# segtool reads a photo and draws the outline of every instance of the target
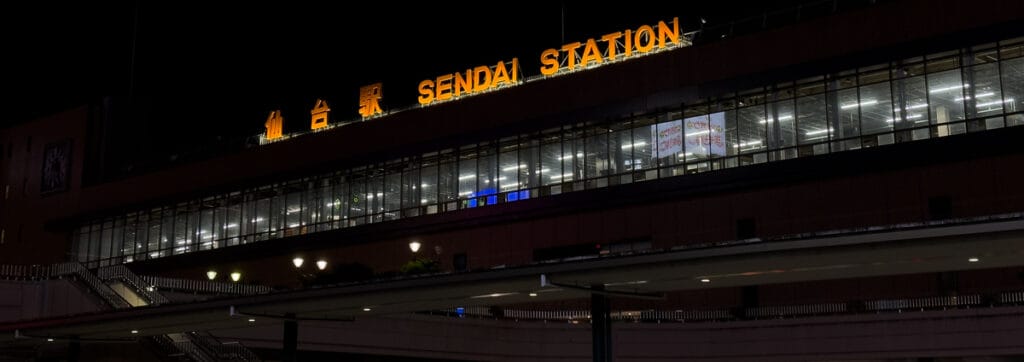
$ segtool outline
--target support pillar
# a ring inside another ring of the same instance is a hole
[[[285,315],[283,338],[282,362],[297,362],[297,340],[298,324],[294,313],[289,313]]]
[[[67,357],[69,362],[78,362],[80,357],[81,348],[79,338],[71,338],[68,342],[68,353]]]
[[[607,295],[600,293],[592,293],[591,304],[592,337],[593,357],[593,361],[598,362],[608,362],[612,361],[612,345],[611,330],[610,307],[610,301]],[[592,290],[603,291],[604,285],[593,285]]]

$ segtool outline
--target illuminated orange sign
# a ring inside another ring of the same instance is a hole
[[[314,107],[311,111],[311,124],[310,129],[313,130],[319,129],[328,126],[328,116],[330,109],[325,101],[321,99],[317,99]]]
[[[583,41],[565,44],[558,48],[545,49],[540,55],[540,73],[545,77],[556,76],[603,65],[608,63],[626,60],[661,51],[690,45],[689,37],[681,33],[678,17],[674,17],[670,22],[660,21],[652,25],[642,25],[634,29],[626,29]],[[494,66],[483,65],[421,81],[418,85],[418,104],[425,106],[517,85],[521,83],[518,57],[509,61],[499,61]],[[360,87],[358,112],[364,119],[383,114],[380,102],[382,98],[382,83]],[[324,100],[318,99],[311,113],[311,131],[328,127],[330,109]],[[279,110],[271,112],[265,124],[266,130],[265,140],[269,141],[282,138],[282,128],[283,118]],[[544,77],[537,77],[525,81],[536,81]]]
[[[366,86],[360,88],[359,105],[359,114],[364,118],[374,115],[382,114],[382,110],[379,104],[379,101],[382,97],[382,83],[377,83]]]
[[[480,66],[467,70],[463,73],[444,74],[433,79],[422,80],[418,86],[419,93],[418,102],[422,105],[428,105],[434,102],[440,102],[499,88],[505,86],[511,86],[519,83],[518,58],[514,58],[509,62],[500,61],[494,67]]]
[[[548,49],[543,51],[540,58],[541,66],[540,71],[545,76],[550,76],[562,71],[566,72],[585,68],[592,65],[598,65],[607,62],[629,58],[647,53],[655,49],[665,49],[670,46],[681,46],[678,20],[676,16],[671,22],[671,27],[662,20],[654,27],[645,24],[635,30],[629,29],[604,35],[598,39],[591,38],[584,42],[575,42],[563,45],[560,49]],[[560,59],[564,59],[564,66],[559,67]],[[599,46],[599,42],[603,43],[604,50]]]
[[[266,132],[265,137],[268,140],[273,140],[282,137],[283,118],[281,115],[280,110],[271,111],[265,123]]]

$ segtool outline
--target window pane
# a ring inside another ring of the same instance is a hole
[[[526,165],[526,168],[519,168],[519,182],[522,183],[522,188],[532,188],[540,186],[539,172],[541,168],[541,161],[539,141],[535,139],[530,140],[525,140],[520,143],[519,158],[520,165]]]
[[[894,80],[892,85],[894,105],[894,115],[893,128],[899,130],[925,126],[929,118],[928,96],[925,84],[925,80],[923,76],[917,76],[908,78],[899,78]],[[924,139],[929,137],[929,132],[924,129],[916,130],[911,133],[911,137],[898,137],[898,141]]]
[[[765,139],[766,128],[765,121],[765,110],[764,106],[753,106],[739,109],[738,113],[739,137],[739,143],[736,147],[740,154],[760,151],[766,148]]]
[[[301,223],[301,215],[302,211],[301,202],[301,192],[299,189],[299,185],[293,184],[288,186],[288,193],[285,198],[285,214],[284,229],[291,229],[300,227]]]
[[[477,174],[478,174],[477,181],[478,183],[476,196],[481,206],[495,204],[497,201],[497,180],[498,176],[496,151],[493,145],[482,146],[478,149]]]
[[[846,89],[835,92],[829,92],[828,105],[830,128],[830,133],[833,140],[841,140],[860,136],[859,127],[859,110],[861,105],[857,96],[857,89]],[[831,149],[838,150],[855,149],[860,147],[860,140],[852,140],[848,141],[838,142]]]
[[[370,217],[366,222],[377,222],[381,221],[381,215],[384,210],[383,190],[384,184],[384,170],[378,167],[370,168],[371,175],[367,178],[366,193],[366,204],[367,213]]]
[[[657,147],[655,143],[654,134],[651,130],[653,119],[649,120],[645,120],[638,122],[632,130],[633,157],[634,161],[633,170],[646,169],[650,169],[656,167]]]
[[[123,238],[124,234],[124,222],[121,218],[115,219],[111,237],[111,248],[109,258],[113,258],[126,255],[130,255],[130,248],[127,254],[124,250]]]
[[[982,65],[976,66],[964,69],[966,83],[970,86],[965,89],[965,109],[967,118],[989,117],[1001,114],[1003,110],[1002,93],[999,78],[997,63],[989,63]]]
[[[420,205],[436,204],[438,201],[438,189],[437,185],[438,179],[438,167],[436,163],[431,162],[430,164],[426,163],[420,171],[420,198],[417,203]]]
[[[585,146],[586,152],[585,156],[586,162],[585,177],[589,179],[607,175],[609,167],[608,163],[607,136],[608,133],[600,130],[596,133],[587,137]]]
[[[797,123],[799,128],[797,133],[800,144],[805,144],[821,142],[825,140],[829,135],[829,131],[826,127],[825,102],[826,95],[821,93],[813,95],[797,98]]]
[[[135,225],[135,241],[134,239],[135,247],[135,255],[134,260],[138,261],[147,259],[147,251],[149,232],[149,213],[144,211],[139,213],[137,222]]]
[[[475,157],[466,157],[459,161],[458,182],[458,198],[469,198],[474,197],[477,190],[477,161]],[[476,156],[471,150],[471,155]]]
[[[782,149],[784,150],[774,153],[776,159],[787,159],[796,157],[796,149],[791,147],[796,146],[794,101],[791,99],[784,101],[769,103],[767,115],[764,122],[767,126],[768,146],[772,149]]]
[[[558,134],[553,134],[544,136],[541,145],[541,179],[543,185],[548,185],[557,184],[563,182],[562,161],[562,146]]]
[[[217,247],[214,242],[215,236],[213,225],[214,208],[210,207],[205,207],[199,214],[197,238],[197,242],[200,250],[205,250]]]
[[[927,78],[929,92],[931,119],[933,125],[943,125],[937,128],[937,135],[941,137],[951,134],[962,133],[966,131],[963,124],[949,126],[944,124],[964,119],[963,100],[963,91],[965,87],[961,82],[961,76],[960,71],[955,69],[937,73],[929,74]]]
[[[860,100],[861,98],[860,110],[862,134],[866,135],[892,131],[893,117],[890,85],[887,81],[883,83],[877,83],[860,87]]]
[[[412,161],[405,164],[405,169],[402,173],[402,198],[400,208],[404,209],[415,208],[421,206],[422,194],[422,187],[421,172],[418,166],[419,161]]]
[[[681,120],[677,119],[649,126],[650,132],[654,134],[654,138],[657,144],[651,148],[657,148],[653,151],[658,157],[658,166],[666,166],[684,163],[684,147],[685,137]],[[638,129],[636,132],[641,133]]]
[[[121,249],[121,254],[125,263],[134,261],[136,252],[137,228],[138,219],[136,214],[131,214],[127,216],[124,226],[123,233],[123,237]]]
[[[402,177],[401,168],[402,164],[397,164],[388,168],[388,172],[385,177],[384,190],[383,188],[384,220],[398,219],[401,206],[402,192]]]
[[[438,186],[439,192],[439,202],[446,202],[456,200],[458,199],[458,188],[459,182],[457,172],[457,164],[454,162],[446,162],[439,165],[438,174],[439,172],[439,182]]]
[[[527,168],[527,164],[520,164],[518,158],[518,151],[516,146],[511,149],[503,152],[499,156],[499,176],[498,178],[500,191],[505,192],[516,190],[520,188],[519,180],[520,168]]]
[[[680,159],[688,162],[706,159],[710,156],[710,139],[711,127],[708,115],[698,115],[700,116],[689,117],[682,120],[682,130],[685,144],[684,157]],[[673,129],[670,123],[665,130],[667,137],[673,137]]]
[[[364,224],[365,222],[364,216],[368,214],[366,209],[367,205],[366,200],[367,193],[366,186],[366,176],[359,171],[352,173],[350,180],[349,205],[349,225],[352,226]]]
[[[223,224],[224,236],[229,239],[227,245],[239,245],[239,240],[241,219],[241,213],[243,205],[243,198],[241,193],[236,193],[227,199],[227,203],[225,209]]]
[[[1003,98],[1005,109],[1005,113],[1012,113],[1020,110],[1024,110],[1024,58],[1017,58],[1000,62],[1002,82]]]

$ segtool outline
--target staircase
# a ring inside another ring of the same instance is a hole
[[[71,278],[79,282],[102,300],[101,309],[112,310],[146,306],[153,306],[171,303],[168,299],[157,291],[157,287],[151,282],[164,283],[171,279],[158,277],[143,279],[123,265],[100,267],[94,273],[80,263],[71,262],[49,265],[0,265],[0,277],[8,279],[23,280],[42,280],[60,278]],[[189,332],[139,338],[140,342],[155,352],[164,361],[187,361],[204,362],[233,361],[248,362],[261,360],[256,354],[239,344],[224,344],[209,333]],[[217,285],[212,287],[201,282],[195,281],[188,283],[176,282],[175,285],[194,287],[191,291],[206,292],[210,289],[217,290],[227,290],[236,295],[256,294],[269,292],[270,288],[254,286],[226,289]]]

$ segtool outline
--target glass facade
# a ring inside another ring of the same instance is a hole
[[[1024,38],[900,60],[748,90],[672,110],[610,122],[569,122],[558,128],[494,139],[310,177],[222,194],[100,219],[81,225],[76,233],[72,252],[79,261],[91,266],[125,263],[391,220],[493,205],[570,192],[762,163],[1020,125],[1024,122],[1024,40]]]

